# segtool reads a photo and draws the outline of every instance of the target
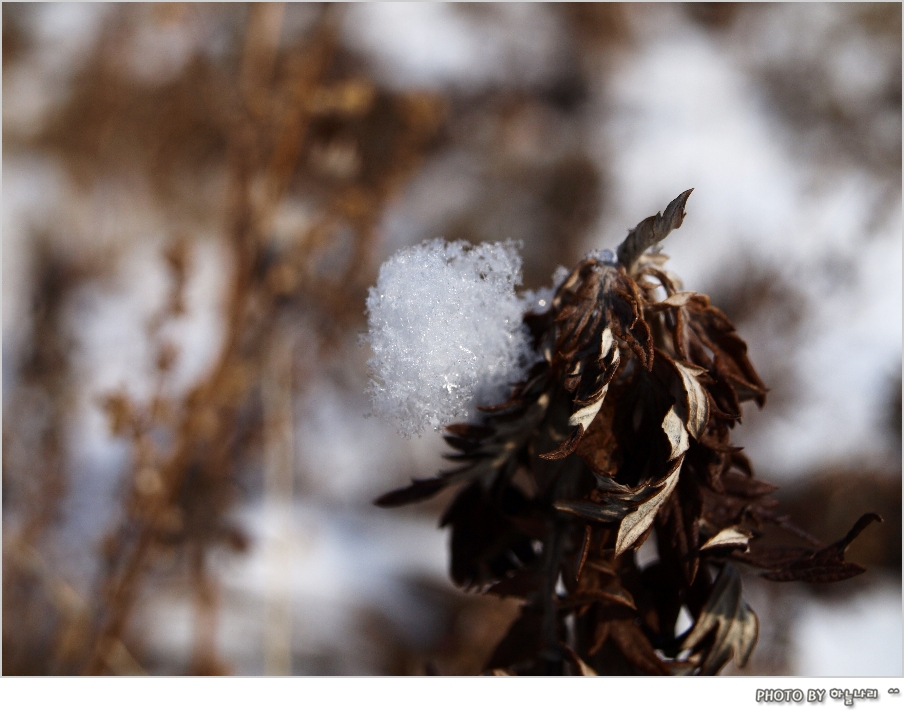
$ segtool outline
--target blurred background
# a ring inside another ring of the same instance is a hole
[[[2,4],[3,109],[3,673],[8,674],[472,674],[480,668],[514,616],[517,603],[457,591],[448,580],[445,532],[436,523],[449,495],[409,509],[382,511],[370,505],[376,495],[442,468],[439,434],[406,440],[368,413],[364,301],[381,262],[399,248],[430,238],[522,241],[526,288],[546,287],[557,264],[570,267],[591,249],[614,248],[632,226],[693,186],[684,226],[663,245],[686,288],[707,293],[735,322],[770,393],[765,410],[750,409],[736,436],[799,525],[827,542],[840,538],[862,512],[877,511],[886,519],[855,542],[847,557],[870,568],[862,577],[820,588],[744,579],[746,597],[760,619],[760,642],[743,674],[898,675],[902,672],[901,523],[901,85],[901,4],[859,4],[30,4]]]

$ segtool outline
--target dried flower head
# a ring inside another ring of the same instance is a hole
[[[547,310],[526,312],[523,319],[540,357],[504,403],[482,407],[474,422],[448,425],[446,439],[455,452],[447,456],[458,467],[380,497],[375,503],[388,507],[420,501],[455,483],[462,486],[440,522],[451,529],[451,574],[457,585],[523,599],[521,614],[487,661],[487,671],[526,674],[715,674],[732,658],[744,666],[757,640],[758,618],[743,600],[738,564],[760,569],[771,580],[837,581],[862,573],[864,568],[844,560],[844,550],[877,515],[865,514],[840,541],[824,547],[805,533],[798,533],[807,544],[792,548],[763,548],[757,541],[767,523],[797,530],[774,512],[773,486],[754,478],[750,461],[729,439],[747,400],[764,406],[767,390],[748,358],[746,346],[727,317],[703,295],[683,290],[679,279],[664,270],[665,255],[647,252],[681,224],[690,189],[673,200],[664,211],[639,223],[616,251],[589,255],[561,281]],[[641,568],[635,553],[654,531],[658,560]],[[695,621],[689,630],[676,634],[676,622],[683,607]]]

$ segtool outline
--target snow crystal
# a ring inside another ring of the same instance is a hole
[[[551,307],[553,298],[561,285],[565,280],[569,274],[569,270],[560,265],[556,269],[553,274],[551,286],[541,288],[535,291],[531,290],[526,291],[520,296],[523,312],[544,313]]]
[[[376,286],[370,289],[367,301],[369,341],[375,355],[368,362],[373,378],[370,389],[375,414],[397,426],[406,437],[423,431],[428,425],[437,428],[474,414],[476,405],[497,403],[509,395],[509,386],[522,378],[527,366],[535,359],[522,320],[525,304],[513,291],[521,281],[521,260],[514,243],[485,243],[473,246],[461,241],[450,243],[437,239],[399,251],[382,265]]]

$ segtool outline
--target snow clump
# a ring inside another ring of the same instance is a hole
[[[437,429],[453,421],[473,416],[478,405],[499,403],[508,397],[510,386],[522,379],[528,366],[537,359],[522,321],[526,303],[515,294],[515,287],[521,283],[521,258],[513,242],[471,245],[463,241],[449,242],[437,238],[399,251],[381,266],[376,286],[370,289],[367,304],[369,334],[367,338],[375,355],[367,362],[373,376],[370,389],[374,413],[397,426],[404,436],[421,433],[428,425]]]

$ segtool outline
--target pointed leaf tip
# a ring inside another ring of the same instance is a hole
[[[673,230],[679,228],[682,224],[685,216],[684,207],[694,188],[690,188],[671,201],[664,211],[641,221],[628,235],[617,250],[618,261],[630,272],[639,258],[648,248],[661,241]]]
[[[451,482],[442,478],[432,479],[413,479],[409,486],[386,493],[374,500],[373,504],[379,507],[387,508],[396,507],[425,500],[436,494]]]
[[[616,556],[621,555],[635,543],[651,526],[659,509],[672,493],[677,485],[683,459],[681,456],[673,465],[672,472],[661,485],[660,491],[643,503],[635,510],[629,513],[623,518],[618,531],[615,549]]]

